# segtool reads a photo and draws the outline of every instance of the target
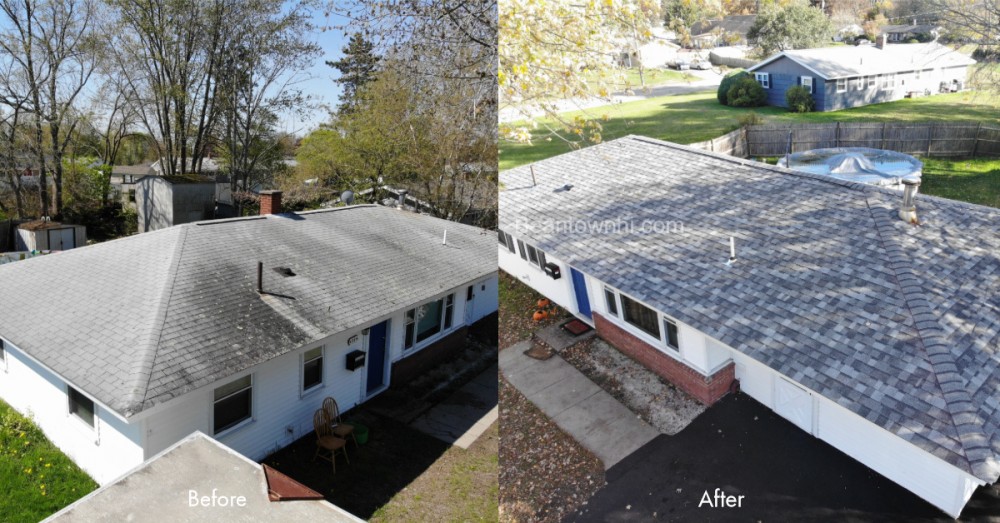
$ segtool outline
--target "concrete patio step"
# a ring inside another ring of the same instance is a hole
[[[607,470],[659,435],[658,431],[642,420],[574,367],[558,356],[542,361],[531,358],[523,354],[531,345],[526,341],[499,352],[499,366],[507,380],[563,430],[600,459]]]

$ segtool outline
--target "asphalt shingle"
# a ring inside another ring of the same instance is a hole
[[[14,306],[0,308],[0,335],[112,409],[126,417],[327,336],[366,324],[400,309],[496,271],[495,235],[488,231],[427,216],[376,206],[356,206],[334,210],[187,224],[52,255],[0,266],[0,284],[5,302]],[[264,296],[256,292],[257,261],[264,262]],[[276,267],[290,267],[296,276],[285,277],[271,270]],[[441,244],[447,228],[447,245]]]
[[[628,137],[535,163],[535,187],[528,166],[501,172],[500,226],[567,262],[785,374],[946,461],[991,483],[1000,475],[1000,404],[995,399],[1000,381],[1000,210],[925,196],[918,197],[919,228],[895,218],[902,197],[892,191],[783,169],[640,137]],[[674,230],[662,231],[617,228],[557,227],[556,223],[636,223],[680,224]],[[738,260],[727,266],[729,236],[735,237]]]

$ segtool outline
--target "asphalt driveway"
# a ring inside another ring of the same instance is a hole
[[[807,434],[743,393],[728,396],[694,420],[689,426],[675,436],[660,435],[607,471],[607,485],[596,493],[582,509],[564,520],[614,522],[655,521],[954,521],[936,508],[822,441]],[[1000,497],[993,486],[979,489],[964,511],[962,521],[1000,521]],[[733,505],[742,494],[741,507],[711,508],[706,504],[698,508],[706,491],[714,501],[717,488],[731,497]]]

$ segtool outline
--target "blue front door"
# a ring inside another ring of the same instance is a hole
[[[371,327],[369,334],[369,346],[367,356],[367,383],[366,388],[367,394],[371,394],[384,386],[387,338],[387,330],[388,320]]]
[[[571,267],[570,270],[575,294],[579,313],[589,318],[592,317],[587,290],[586,282],[583,274]]]

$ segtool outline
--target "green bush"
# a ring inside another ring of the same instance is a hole
[[[814,109],[815,105],[813,97],[807,88],[798,85],[790,88],[786,91],[786,100],[787,106],[792,112],[803,113],[810,112]]]
[[[741,69],[735,70],[729,73],[722,79],[717,92],[717,97],[721,105],[728,105],[728,91],[740,78],[749,77],[749,73]]]
[[[728,105],[734,107],[759,107],[765,105],[767,96],[763,87],[753,78],[748,76],[740,78],[727,92]]]

